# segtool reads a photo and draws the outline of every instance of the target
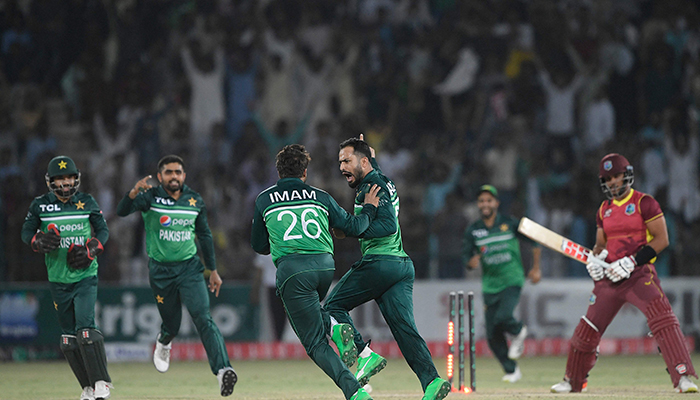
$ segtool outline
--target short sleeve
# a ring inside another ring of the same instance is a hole
[[[639,209],[645,224],[647,224],[652,221],[659,218],[659,217],[663,216],[663,213],[658,202],[651,196],[645,194],[640,200]]]

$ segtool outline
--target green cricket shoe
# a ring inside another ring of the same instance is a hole
[[[342,323],[334,326],[333,325],[331,338],[336,345],[340,354],[341,360],[345,363],[347,367],[351,367],[355,362],[357,358],[357,348],[353,340],[354,334],[354,330],[350,324]]]
[[[359,357],[357,370],[355,376],[361,386],[365,386],[369,382],[370,378],[375,375],[387,366],[387,361],[384,357],[372,351],[368,357]]]
[[[422,400],[439,400],[444,399],[448,395],[451,390],[451,384],[447,381],[443,379],[438,377],[433,380],[427,387],[423,396]]]
[[[349,399],[352,400],[373,400],[371,396],[367,393],[365,389],[361,388],[357,390],[357,392]]]

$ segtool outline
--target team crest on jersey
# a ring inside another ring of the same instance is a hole
[[[625,214],[628,215],[632,215],[635,211],[635,204],[628,204],[625,209]]]
[[[171,225],[172,221],[171,217],[166,215],[162,215],[159,220],[160,224],[164,227],[168,227]]]
[[[508,230],[508,225],[504,223],[504,224],[501,225],[500,228],[501,231],[504,232]]]
[[[606,171],[610,171],[611,170],[613,166],[612,161],[608,160],[609,161],[605,161],[603,165],[603,169]]]
[[[613,209],[607,209],[604,214],[603,218],[606,218],[611,216],[612,210]]]
[[[589,304],[591,305],[595,304],[596,300],[596,298],[597,298],[595,294],[591,294],[590,298],[589,299]]]

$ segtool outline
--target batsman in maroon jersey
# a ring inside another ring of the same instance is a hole
[[[691,381],[690,376],[697,378],[679,323],[661,286],[653,264],[657,254],[667,247],[669,243],[665,219],[658,202],[652,197],[631,188],[634,180],[633,168],[623,155],[613,153],[605,156],[600,162],[599,171],[601,187],[607,198],[601,205],[596,216],[597,226],[596,243],[591,256],[606,260],[610,265],[609,269],[590,262],[587,269],[595,284],[588,309],[576,328],[570,344],[564,380],[552,386],[551,391],[556,393],[571,392],[580,392],[586,388],[588,374],[595,364],[597,357],[597,348],[602,335],[626,301],[632,304],[646,315],[648,325],[660,349],[675,389],[679,392],[698,392],[697,385]]]

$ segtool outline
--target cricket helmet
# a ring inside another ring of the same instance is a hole
[[[613,195],[605,181],[606,178],[622,173],[623,175],[623,184],[626,185],[626,189],[620,192],[625,193],[629,187],[631,187],[634,182],[634,172],[633,167],[625,157],[616,153],[611,153],[602,158],[599,165],[599,176],[601,188],[603,192],[608,199],[613,199]]]
[[[77,168],[74,162],[70,157],[64,156],[56,156],[49,162],[45,178],[47,185],[51,192],[60,197],[70,197],[76,192],[80,184],[81,173]],[[61,176],[75,176],[75,182],[71,187],[57,186],[54,181],[55,178]]]

